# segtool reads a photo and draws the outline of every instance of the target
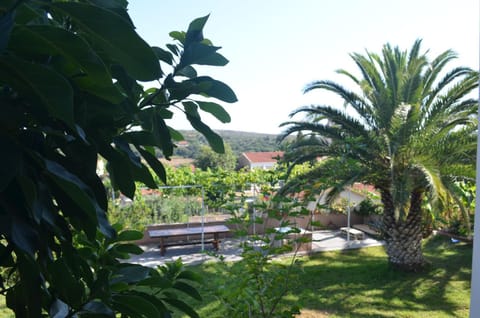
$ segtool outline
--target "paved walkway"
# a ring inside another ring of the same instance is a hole
[[[180,258],[184,264],[197,264],[211,260],[217,260],[216,256],[210,255],[213,251],[211,244],[205,244],[205,253],[202,253],[202,249],[201,245],[189,246],[179,246],[169,247],[164,257],[160,255],[160,250],[157,245],[142,246],[145,252],[143,254],[132,257],[129,261],[133,263],[138,263],[147,266],[152,267],[176,260]],[[384,241],[379,241],[368,236],[363,240],[351,240],[349,243],[340,233],[340,231],[315,231],[312,235],[312,249],[311,253],[336,250],[356,249],[365,247],[378,246],[383,245]],[[240,259],[241,250],[239,247],[240,240],[236,239],[226,239],[222,241],[218,254],[223,256],[226,261],[234,261]]]

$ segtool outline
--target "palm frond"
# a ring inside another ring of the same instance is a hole
[[[351,106],[356,112],[359,117],[363,119],[367,126],[371,127],[375,125],[375,111],[367,101],[352,91],[348,90],[344,87],[332,81],[314,81],[306,86],[304,90],[305,93],[315,89],[323,89],[334,93],[339,96],[345,101],[345,105]]]
[[[451,50],[447,50],[442,53],[435,58],[426,69],[424,76],[425,80],[424,87],[422,95],[426,96],[429,95],[431,91],[436,91],[433,88],[434,83],[437,81],[437,78],[447,64],[453,59],[457,58],[457,54]]]
[[[428,193],[439,202],[453,200],[450,185],[461,180],[472,180],[475,171],[478,100],[471,94],[478,88],[479,74],[466,67],[457,67],[450,70],[445,69],[449,62],[456,58],[456,54],[449,49],[428,62],[427,53],[421,50],[421,40],[417,40],[408,52],[388,44],[384,45],[380,55],[368,51],[364,54],[355,53],[349,54],[361,74],[357,77],[345,70],[336,71],[349,79],[355,86],[350,88],[328,80],[315,81],[306,86],[305,94],[315,89],[332,92],[343,100],[343,106],[327,105],[302,107],[292,112],[291,116],[306,115],[302,121],[289,121],[283,124],[283,137],[298,134],[296,142],[290,144],[286,157],[294,164],[320,157],[326,158],[319,169],[301,177],[297,182],[312,182],[312,177],[329,183],[333,195],[353,180],[368,182],[380,189],[393,201],[399,215],[407,213],[412,193]],[[351,164],[349,172],[345,174],[343,162]],[[345,113],[352,108],[355,113]]]

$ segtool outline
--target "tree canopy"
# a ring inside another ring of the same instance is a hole
[[[148,167],[165,183],[166,177],[165,169],[155,156],[155,149],[160,149],[166,158],[172,155],[175,140],[183,139],[181,134],[167,124],[172,115],[171,106],[181,109],[193,127],[204,135],[211,147],[218,152],[224,152],[223,140],[201,120],[201,111],[210,113],[223,123],[230,120],[228,113],[215,100],[228,103],[237,101],[234,92],[225,84],[208,76],[198,76],[194,65],[225,66],[229,61],[218,52],[220,48],[203,36],[203,28],[209,16],[196,19],[190,23],[186,32],[170,32],[174,43],[168,44],[165,49],[147,44],[137,33],[127,11],[127,1],[21,1],[7,0],[0,4],[0,142],[3,151],[0,167],[0,248],[2,272],[0,292],[6,296],[8,306],[20,317],[39,317],[47,314],[56,317],[92,316],[112,318],[116,315],[154,317],[168,315],[170,306],[178,307],[191,316],[197,316],[177,295],[181,291],[195,298],[200,296],[186,281],[194,278],[188,272],[183,273],[179,264],[162,269],[162,273],[142,266],[118,262],[117,258],[142,251],[125,242],[139,237],[132,232],[120,232],[107,221],[106,213],[108,202],[105,188],[96,172],[99,157],[105,158],[113,187],[131,198],[135,192],[135,180],[153,188],[157,186]],[[144,88],[141,82],[158,81],[158,88]]]
[[[222,155],[215,152],[207,146],[202,146],[199,152],[195,158],[195,166],[203,170],[210,169],[216,170],[217,169],[221,169],[231,171],[235,169],[237,164],[237,158],[232,151],[231,147],[227,143],[225,146],[225,151]]]
[[[441,211],[452,201],[458,203],[456,191],[460,181],[474,181],[477,122],[476,118],[478,101],[470,94],[478,88],[478,73],[467,67],[445,68],[457,56],[453,51],[447,50],[431,60],[421,50],[421,41],[417,40],[408,52],[386,43],[381,53],[350,54],[359,71],[359,76],[342,69],[337,72],[343,75],[352,83],[353,90],[333,81],[326,80],[316,81],[306,86],[305,92],[316,90],[330,91],[342,98],[344,106],[316,105],[302,107],[292,112],[292,116],[299,114],[306,114],[305,120],[284,122],[284,137],[301,132],[302,136],[289,149],[284,158],[294,164],[323,158],[322,164],[307,175],[291,181],[289,186],[312,180],[328,180],[331,186],[330,197],[335,196],[340,190],[354,182],[359,182],[374,185],[380,193],[384,207],[383,228],[390,263],[401,268],[416,270],[424,265],[425,261],[421,251],[422,223],[425,219],[421,207],[422,201],[425,196]]]

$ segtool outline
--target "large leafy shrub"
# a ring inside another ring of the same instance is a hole
[[[166,124],[173,115],[169,108],[174,105],[182,110],[194,128],[202,133],[215,151],[223,152],[222,139],[202,122],[199,110],[211,113],[224,123],[231,119],[222,107],[208,99],[213,98],[226,102],[236,102],[235,94],[227,85],[207,76],[197,76],[194,65],[223,66],[228,62],[202,33],[207,17],[194,20],[185,32],[171,32],[176,43],[167,45],[167,50],[148,45],[136,32],[127,11],[126,1],[21,1],[7,0],[0,3],[0,146],[2,150],[0,169],[0,266],[7,269],[8,276],[0,278],[0,292],[6,296],[8,307],[14,310],[18,317],[36,317],[50,315],[55,317],[78,316],[115,317],[118,312],[124,316],[143,317],[168,316],[170,310],[167,305],[179,307],[192,316],[196,315],[184,302],[173,296],[164,301],[157,291],[173,285],[193,296],[198,296],[188,284],[175,282],[182,275],[180,269],[160,273],[140,266],[116,262],[116,258],[139,250],[130,245],[116,245],[132,236],[120,233],[108,223],[106,214],[108,202],[105,188],[96,172],[97,160],[101,157],[105,159],[113,188],[133,198],[137,180],[151,187],[157,187],[147,165],[166,183],[165,169],[156,158],[154,149],[160,149],[167,158],[172,155],[175,139],[182,139],[181,135]],[[145,89],[139,82],[157,81],[160,87]]]

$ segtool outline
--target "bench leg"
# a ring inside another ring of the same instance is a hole
[[[163,236],[160,241],[160,252],[161,256],[164,256],[166,252],[166,248]]]
[[[219,237],[218,233],[214,233],[214,238],[212,242],[213,247],[217,252],[219,249],[219,245],[220,241],[218,235]]]

